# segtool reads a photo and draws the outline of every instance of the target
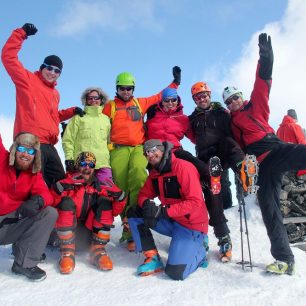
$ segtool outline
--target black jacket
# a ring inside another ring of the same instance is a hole
[[[223,167],[230,167],[234,170],[237,163],[243,160],[244,154],[240,147],[234,140],[232,136],[230,123],[231,123],[230,115],[227,110],[224,109],[219,102],[211,102],[211,107],[206,110],[197,107],[189,117],[190,123],[196,138],[196,149],[197,157],[207,163],[210,157],[217,156],[220,158]]]

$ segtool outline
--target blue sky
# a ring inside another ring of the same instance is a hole
[[[268,32],[272,36],[275,58],[273,85],[271,96],[271,123],[276,128],[287,108],[296,108],[302,125],[306,126],[305,107],[301,101],[306,79],[304,73],[305,69],[306,39],[302,33],[306,27],[305,21],[306,5],[304,0],[238,0],[234,1],[224,0],[213,1],[199,0],[138,0],[86,1],[76,0],[30,1],[11,1],[1,5],[0,18],[1,22],[0,43],[2,47],[13,29],[20,27],[27,22],[35,24],[38,29],[37,35],[27,38],[20,53],[20,59],[26,68],[33,71],[39,67],[46,55],[55,54],[62,58],[64,65],[63,72],[58,82],[58,89],[61,95],[60,109],[81,104],[80,99],[81,92],[88,86],[101,86],[112,98],[115,93],[115,79],[118,73],[125,71],[133,73],[136,78],[135,97],[150,96],[169,84],[172,79],[172,66],[179,65],[182,69],[182,83],[179,92],[185,106],[185,113],[190,114],[194,107],[190,92],[191,85],[199,80],[207,81],[212,89],[214,100],[221,100],[221,94],[225,85],[238,85],[245,93],[245,98],[249,97],[252,87],[258,54],[257,39],[259,32]],[[15,87],[1,64],[0,66],[0,121],[0,132],[10,138],[15,109]],[[3,139],[9,143],[11,139]]]

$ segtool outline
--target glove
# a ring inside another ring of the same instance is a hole
[[[74,190],[74,185],[65,183],[57,182],[56,183],[52,185],[53,190],[58,194],[61,195],[63,191],[72,190]]]
[[[107,194],[108,196],[113,198],[114,200],[119,201],[123,201],[125,198],[125,192],[120,189],[110,180],[109,179],[105,179],[102,185],[105,190],[106,188]]]
[[[22,27],[22,28],[26,33],[27,36],[35,35],[38,30],[37,29],[33,24],[29,23],[25,23]]]
[[[69,172],[73,172],[75,170],[74,167],[74,160],[65,160],[66,171]]]
[[[267,80],[271,79],[272,77],[272,72],[274,56],[271,42],[271,38],[269,35],[268,37],[266,33],[260,33],[258,41],[260,60],[259,59],[260,64],[259,75],[262,79]]]
[[[32,217],[36,215],[44,205],[44,201],[42,197],[38,195],[34,195],[28,200],[22,203],[21,205],[17,210],[17,214],[21,217]]]
[[[145,199],[142,209],[143,209],[142,212],[145,226],[152,228],[154,228],[156,226],[158,217],[162,218],[166,218],[168,217],[167,213],[166,208],[161,205],[157,206],[156,206],[155,202],[149,199],[147,199],[146,201]]]
[[[173,75],[174,79],[173,82],[178,85],[180,85],[181,81],[181,68],[177,66],[174,66],[173,69]]]
[[[83,117],[84,116],[84,112],[83,109],[79,108],[80,107],[75,107],[74,112],[75,115],[80,115],[78,116]]]

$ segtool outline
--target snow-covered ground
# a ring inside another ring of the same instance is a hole
[[[209,235],[210,242],[209,265],[207,269],[200,268],[184,281],[173,281],[162,273],[146,277],[138,277],[135,273],[137,266],[143,262],[143,255],[130,253],[122,246],[118,242],[121,232],[120,220],[116,219],[116,227],[112,232],[112,239],[108,246],[108,251],[114,262],[114,270],[109,272],[100,272],[88,263],[86,253],[78,254],[76,260],[76,270],[70,275],[60,275],[57,268],[58,251],[47,250],[47,259],[45,263],[41,263],[40,267],[47,271],[47,279],[42,282],[36,283],[28,281],[25,277],[15,276],[10,271],[13,260],[10,254],[10,246],[0,247],[0,305],[96,305],[231,305],[300,305],[306,301],[306,253],[296,247],[292,247],[296,261],[296,274],[292,276],[285,275],[279,276],[264,273],[264,266],[273,261],[269,251],[269,242],[261,218],[259,208],[253,203],[248,203],[247,207],[249,231],[253,262],[258,266],[250,270],[243,271],[240,265],[236,264],[241,258],[239,219],[239,215],[237,207],[232,208],[226,212],[233,242],[233,259],[231,263],[223,264],[217,260],[218,248],[211,227]],[[169,239],[156,234],[156,240],[162,259],[166,262]]]

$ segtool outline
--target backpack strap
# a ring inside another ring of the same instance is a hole
[[[111,106],[110,118],[111,122],[114,120],[115,114],[118,109],[116,106],[116,104],[114,100],[110,100],[109,102]],[[139,102],[137,98],[133,98],[133,103],[134,101],[135,107],[136,105],[138,109],[142,117],[143,117],[143,113]],[[118,108],[121,109],[127,109],[125,108]]]

